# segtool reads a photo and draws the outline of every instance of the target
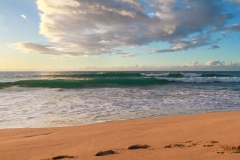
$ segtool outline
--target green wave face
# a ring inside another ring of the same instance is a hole
[[[80,80],[64,80],[60,79],[54,80],[26,80],[14,82],[10,82],[0,83],[0,88],[15,87],[13,86],[22,87],[41,88],[82,88],[101,87],[109,87],[128,86],[139,86],[154,85],[158,84],[159,85],[168,83],[168,81],[166,80],[160,80],[153,78],[115,78],[111,79],[100,79]]]
[[[48,72],[43,74],[41,73],[4,73],[0,74],[0,80],[3,79],[0,83],[0,89],[5,88],[17,86],[18,87],[31,87],[35,88],[39,87],[46,88],[81,88],[106,87],[137,86],[158,85],[174,83],[211,83],[213,82],[240,83],[240,72],[84,72]],[[7,78],[7,80],[3,80]]]

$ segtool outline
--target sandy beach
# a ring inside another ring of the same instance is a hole
[[[240,125],[239,121],[240,113],[239,111],[232,112],[208,113],[205,114],[189,115],[156,118],[118,121],[72,127],[51,128],[29,129],[0,129],[0,160],[46,160],[50,159],[103,160],[121,160],[125,159],[138,160],[156,160],[162,159],[169,160],[200,160],[204,159],[215,160],[236,160],[240,159]]]

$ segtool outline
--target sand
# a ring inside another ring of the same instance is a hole
[[[45,160],[49,159],[78,160],[204,160],[240,160],[240,137],[240,111],[233,112],[210,113],[204,114],[177,116],[145,119],[118,121],[95,124],[73,127],[49,128],[37,129],[4,129],[0,130],[0,160]]]

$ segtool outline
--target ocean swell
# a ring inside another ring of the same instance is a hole
[[[18,87],[37,88],[64,88],[68,89],[75,88],[84,88],[105,87],[125,87],[123,86],[130,87],[139,86],[160,85],[165,85],[175,83],[212,83],[216,82],[227,83],[239,83],[240,81],[240,77],[185,77],[181,78],[161,77],[148,77],[136,78],[130,77],[128,78],[108,78],[82,79],[76,80],[78,79],[63,79],[41,80],[22,80],[14,82],[4,82],[0,83],[0,88]]]

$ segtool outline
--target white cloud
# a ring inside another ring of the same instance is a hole
[[[133,57],[137,55],[137,53],[116,53],[119,54],[119,58]]]
[[[214,42],[210,41],[212,40],[208,40],[208,38],[205,34],[204,36],[191,37],[190,36],[188,41],[183,41],[173,42],[171,47],[168,49],[156,50],[152,50],[151,54],[152,53],[157,53],[172,52],[185,50],[197,48],[203,46],[209,45]]]
[[[196,61],[192,61],[194,62],[188,63],[185,65],[184,66],[188,67],[192,67],[197,66],[200,64]]]
[[[28,18],[24,15],[21,15],[22,18],[26,19]]]
[[[212,44],[211,34],[204,34],[205,29],[211,26],[218,28],[224,28],[225,22],[234,16],[223,11],[222,5],[209,0],[194,1],[190,0],[179,0],[180,5],[171,5],[177,0],[147,0],[144,4],[139,0],[89,0],[85,1],[81,0],[37,0],[37,6],[41,13],[40,33],[50,40],[49,46],[42,46],[37,44],[30,44],[19,43],[22,45],[18,49],[29,52],[42,54],[45,47],[45,53],[48,54],[61,55],[70,54],[75,56],[80,55],[93,55],[117,53],[115,49],[123,47],[139,47],[154,42],[167,42],[171,44],[171,48],[161,50],[155,48],[155,53],[181,51]],[[192,34],[199,34],[192,41]],[[130,54],[127,56],[135,56]]]
[[[204,64],[200,64],[196,61],[194,61],[190,63],[185,64],[181,66],[175,66],[174,68],[178,68],[179,67],[179,70],[211,70],[209,71],[214,70],[218,71],[225,70],[229,70],[229,71],[233,70],[237,71],[240,70],[240,62],[232,63],[234,62],[226,62],[218,60],[212,60],[210,61],[209,61]]]
[[[2,15],[0,15],[1,18],[4,18],[4,16]]]
[[[240,67],[240,62],[235,63],[231,62],[227,62],[216,60],[211,60],[210,62],[209,60],[206,64],[206,66],[219,67],[223,67],[227,68],[232,67]]]
[[[47,46],[35,44],[27,42],[21,43],[20,41],[19,43],[12,45],[7,45],[11,47],[11,48],[15,48],[20,50],[26,53],[30,53],[43,54],[49,55],[50,52],[51,54],[52,55],[65,55],[74,56],[75,54],[76,53],[68,52],[67,52],[56,50],[52,47],[51,46]]]
[[[219,60],[212,60],[206,63],[207,66],[217,66],[224,65],[224,62],[220,62]]]

